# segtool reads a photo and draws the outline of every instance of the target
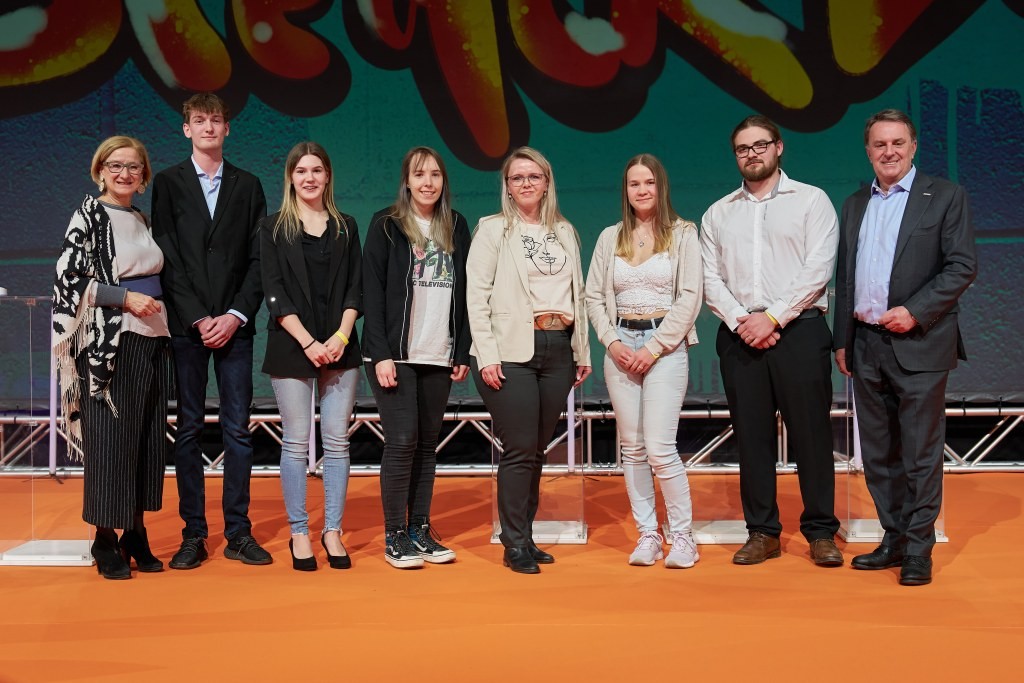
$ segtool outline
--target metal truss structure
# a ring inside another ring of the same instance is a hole
[[[71,464],[57,468],[54,457],[50,458],[48,467],[39,466],[32,455],[53,450],[57,439],[63,440],[67,448],[73,448],[65,438],[59,417],[55,433],[49,417],[0,413],[0,475],[30,475],[63,473],[73,476],[81,474],[81,467]],[[991,424],[989,430],[974,441],[965,453],[959,453],[947,443],[945,447],[945,471],[958,473],[987,471],[1024,472],[1024,452],[1012,461],[988,461],[988,457],[1024,420],[1024,407],[947,407],[947,421],[983,418]],[[614,420],[614,411],[586,409],[576,412],[573,425],[564,425],[548,447],[548,451],[567,441],[570,427],[581,435],[583,452],[576,468],[584,474],[619,474],[622,470],[617,445],[615,461],[610,463],[594,463],[594,422]],[[685,454],[686,464],[690,473],[737,473],[738,465],[712,462],[712,455],[726,444],[734,432],[728,423],[692,454]],[[438,445],[438,452],[442,452],[464,429],[476,430],[492,447],[500,449],[500,443],[492,431],[490,414],[484,411],[447,411],[444,417],[446,422],[456,424]],[[282,441],[281,418],[280,414],[254,414],[249,425],[250,432],[264,432],[279,445]],[[363,429],[383,443],[384,436],[379,424],[379,415],[374,412],[357,412],[350,425],[349,437]],[[438,464],[438,475],[490,475],[492,466],[488,462],[480,464],[450,465]],[[680,412],[680,420],[728,421],[728,410],[715,408],[699,409],[687,408]],[[794,472],[796,467],[788,460],[784,425],[779,420],[777,469],[781,472]],[[204,454],[206,475],[221,475],[224,452],[212,456]],[[837,469],[856,468],[849,449],[834,452]],[[852,412],[842,407],[832,409],[833,424],[837,421],[850,426],[852,422]],[[379,473],[379,465],[359,465],[352,468],[353,474],[375,475]],[[253,469],[255,475],[276,476],[277,466],[259,466]],[[167,439],[173,443],[176,432],[176,419],[173,415],[168,418]],[[217,423],[217,414],[206,414],[205,423]],[[317,470],[321,463],[311,460],[311,470]]]

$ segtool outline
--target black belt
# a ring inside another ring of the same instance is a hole
[[[642,320],[638,320],[619,318],[617,320],[617,326],[627,329],[634,330],[649,330],[658,328],[664,319],[664,316],[658,318]]]
[[[883,325],[870,323],[859,320],[855,320],[856,325],[859,327],[871,330],[877,333],[885,335],[889,335],[893,333]]]

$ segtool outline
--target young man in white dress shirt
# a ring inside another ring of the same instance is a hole
[[[804,507],[799,528],[809,544],[811,560],[819,566],[842,566],[844,558],[833,540],[840,524],[834,513],[834,471],[830,410],[832,399],[830,351],[832,336],[824,316],[828,306],[827,286],[834,270],[838,237],[837,215],[824,191],[790,179],[779,167],[784,147],[779,128],[767,116],[748,116],[734,129],[731,140],[738,168],[743,178],[741,186],[712,205],[702,219],[701,237],[706,302],[722,322],[715,342],[739,454],[741,499],[749,540],[732,558],[735,564],[755,564],[780,556],[781,525],[776,497],[776,410],[787,425],[789,454],[796,462]]]

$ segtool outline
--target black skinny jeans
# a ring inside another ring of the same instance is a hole
[[[382,388],[377,379],[374,364],[366,362],[366,373],[377,404],[385,439],[380,475],[380,483],[386,530],[391,531],[406,527],[407,521],[429,518],[436,471],[436,447],[452,383],[450,367],[395,362],[397,387]]]

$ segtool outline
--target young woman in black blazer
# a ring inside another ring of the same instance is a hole
[[[263,373],[269,373],[282,419],[283,436],[280,478],[291,531],[290,547],[294,570],[315,571],[317,564],[309,537],[306,507],[306,481],[312,399],[315,382],[319,397],[324,458],[324,524],[321,541],[332,568],[343,569],[352,566],[341,540],[341,524],[350,469],[348,427],[357,388],[360,353],[354,325],[362,310],[361,253],[356,223],[352,217],[340,212],[334,202],[331,162],[325,150],[315,142],[301,142],[291,149],[286,160],[283,203],[279,212],[264,219],[260,230],[262,281],[270,317]]]
[[[451,209],[449,183],[444,164],[437,152],[424,146],[411,149],[403,160],[396,204],[374,214],[367,234],[363,265],[365,303],[364,350],[367,376],[377,404],[385,437],[380,479],[386,531],[385,559],[396,568],[422,567],[424,562],[445,563],[455,560],[455,553],[441,544],[429,521],[436,465],[435,451],[452,381],[463,381],[468,374],[470,338],[466,306],[465,265],[471,239],[465,218]]]

